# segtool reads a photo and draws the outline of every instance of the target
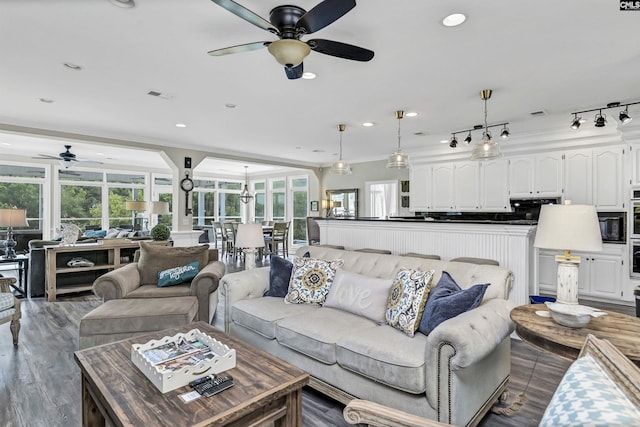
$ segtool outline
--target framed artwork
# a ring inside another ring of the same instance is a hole
[[[310,204],[310,210],[313,212],[317,212],[319,208],[318,203],[318,201],[311,201]]]

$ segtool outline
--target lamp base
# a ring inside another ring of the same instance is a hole
[[[16,242],[13,238],[13,231],[11,227],[8,230],[7,235],[7,239],[5,243],[5,255],[1,257],[4,259],[14,259],[18,256],[15,252]]]
[[[256,266],[255,261],[255,256],[256,250],[253,248],[246,248],[242,251],[244,251],[245,257],[245,270],[248,270],[255,269]]]
[[[557,278],[557,293],[556,298],[558,303],[571,304],[578,304],[578,291],[579,287],[578,282],[578,277],[580,258],[581,257],[575,256],[568,257],[559,255],[555,257],[558,263]]]

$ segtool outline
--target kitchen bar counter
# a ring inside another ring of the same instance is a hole
[[[456,218],[440,219],[435,219],[431,218],[427,219],[420,217],[411,218],[407,217],[391,217],[386,219],[365,217],[347,218],[334,217],[332,218],[317,218],[317,220],[338,221],[365,221],[388,222],[399,222],[422,223],[459,223],[482,224],[523,225],[537,225],[537,220],[515,219],[496,220],[494,219],[474,219],[470,218],[460,219]]]
[[[529,224],[518,223],[514,224],[503,221],[481,221],[451,220],[430,221],[424,220],[355,218],[333,219],[318,219],[321,244],[342,245],[348,250],[363,248],[388,249],[395,255],[411,252],[438,255],[444,260],[460,257],[471,257],[495,259],[502,266],[511,270],[514,275],[514,286],[509,299],[516,305],[528,304],[534,275],[533,269],[535,252],[533,246],[536,227],[534,220]]]

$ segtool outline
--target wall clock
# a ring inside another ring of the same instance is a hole
[[[185,192],[185,213],[187,216],[191,214],[191,210],[189,207],[189,193],[193,190],[194,186],[194,184],[193,180],[189,178],[189,174],[190,173],[186,172],[186,176],[185,178],[181,180],[180,185],[181,189]]]

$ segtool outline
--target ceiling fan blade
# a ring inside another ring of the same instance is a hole
[[[53,156],[41,154],[39,154],[38,157],[32,157],[35,159],[48,159],[61,160],[61,158],[57,156]]]
[[[267,46],[272,42],[264,41],[259,42],[255,42],[246,44],[238,45],[220,49],[209,51],[208,54],[212,56],[220,56],[230,54],[245,52],[256,50]]]
[[[211,0],[216,4],[226,9],[237,16],[258,27],[276,34],[280,32],[268,21],[241,5],[231,0]]]
[[[300,63],[298,66],[294,67],[284,67],[287,78],[291,80],[301,78],[303,74],[303,63]]]
[[[324,0],[306,13],[297,21],[296,26],[297,30],[306,34],[311,34],[321,29],[334,22],[356,6],[355,0]]]
[[[76,161],[85,163],[102,164],[103,164],[103,162],[86,159],[71,159],[72,161]]]
[[[314,39],[307,41],[307,43],[311,49],[317,52],[341,58],[365,62],[370,61],[374,56],[374,52],[370,50],[356,46],[334,41],[322,39]]]

